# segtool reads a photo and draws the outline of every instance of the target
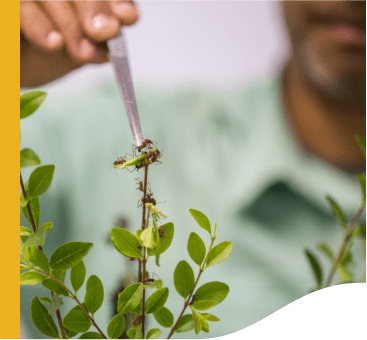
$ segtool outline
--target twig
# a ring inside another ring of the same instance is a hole
[[[56,314],[59,326],[63,340],[64,339],[68,338],[67,337],[63,326],[61,314],[59,308],[57,311],[56,309]],[[30,220],[31,220],[31,224],[34,234],[37,231],[33,216],[30,205],[30,201],[29,200],[26,206]],[[20,172],[20,183],[23,195],[24,198],[27,199],[27,196],[22,177]],[[42,245],[37,247],[42,251],[43,251]],[[54,300],[54,294],[55,293],[51,292],[51,295]]]

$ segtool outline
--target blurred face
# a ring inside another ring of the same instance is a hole
[[[365,105],[366,77],[366,1],[360,1],[324,1],[288,1],[283,3],[284,14],[289,33],[293,51],[293,56],[297,66],[306,80],[311,82],[318,90],[333,98],[337,98],[354,105]]]

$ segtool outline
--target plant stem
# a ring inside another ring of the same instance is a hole
[[[362,204],[362,206],[360,206],[356,213],[353,217],[351,222],[346,232],[346,234],[341,247],[337,255],[330,272],[327,279],[325,286],[326,287],[330,286],[331,281],[335,273],[337,267],[340,263],[349,244],[353,233],[362,214],[365,208]]]
[[[170,339],[173,333],[175,328],[176,328],[178,323],[182,317],[191,300],[196,287],[200,277],[204,270],[205,265],[209,254],[212,248],[214,242],[216,238],[215,231],[216,233],[216,223],[215,225],[214,232],[212,237],[211,238],[211,243],[205,258],[200,268],[198,276],[195,282],[191,292],[186,301],[185,302],[184,306],[176,322],[172,328],[167,338],[168,339]]]
[[[143,337],[144,339],[145,331],[145,289],[144,287],[142,298],[142,331]],[[146,264],[145,251],[146,247],[143,247],[143,257],[142,266],[143,274],[142,281],[144,282],[146,270]]]
[[[62,337],[63,339],[67,339],[66,334],[63,325],[60,310],[57,310],[56,313],[57,318]],[[37,231],[33,216],[30,205],[30,202],[28,202],[26,207],[28,212],[29,217],[31,221],[31,225],[34,233]],[[27,196],[22,177],[20,172],[20,183],[23,195],[24,198],[27,199]],[[43,250],[42,246],[37,247],[42,251],[44,251]],[[52,291],[51,294],[52,298],[54,298],[54,294]]]

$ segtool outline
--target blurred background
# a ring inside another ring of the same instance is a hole
[[[246,83],[251,79],[261,80],[274,74],[289,53],[289,46],[284,25],[283,26],[280,4],[276,1],[136,1],[141,17],[135,25],[125,28],[131,71],[135,85],[149,85],[155,87],[190,87],[203,86],[223,91],[229,90],[237,85]],[[82,78],[96,78],[96,73],[112,73],[112,64],[102,65],[89,65],[65,77],[61,81],[70,82],[70,86],[76,86]]]

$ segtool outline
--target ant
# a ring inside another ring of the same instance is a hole
[[[141,181],[137,182],[139,183],[139,187],[136,189],[142,191],[143,192],[144,191],[143,186],[143,182]]]
[[[164,228],[160,228],[159,231],[159,236],[161,239],[164,235],[165,228],[164,230]]]
[[[156,280],[148,278],[144,278],[143,281],[144,284],[148,282],[153,282]]]
[[[121,165],[125,163],[126,161],[127,160],[122,157],[118,157],[116,161],[113,162],[113,165]]]
[[[161,153],[157,148],[156,151],[153,155],[151,162],[154,163],[162,164],[161,163],[161,162],[157,160],[162,157],[162,154]]]
[[[141,150],[151,145],[155,145],[152,143],[154,142],[149,139],[145,139],[141,145],[139,146],[135,146],[135,147],[139,152],[143,151]]]

